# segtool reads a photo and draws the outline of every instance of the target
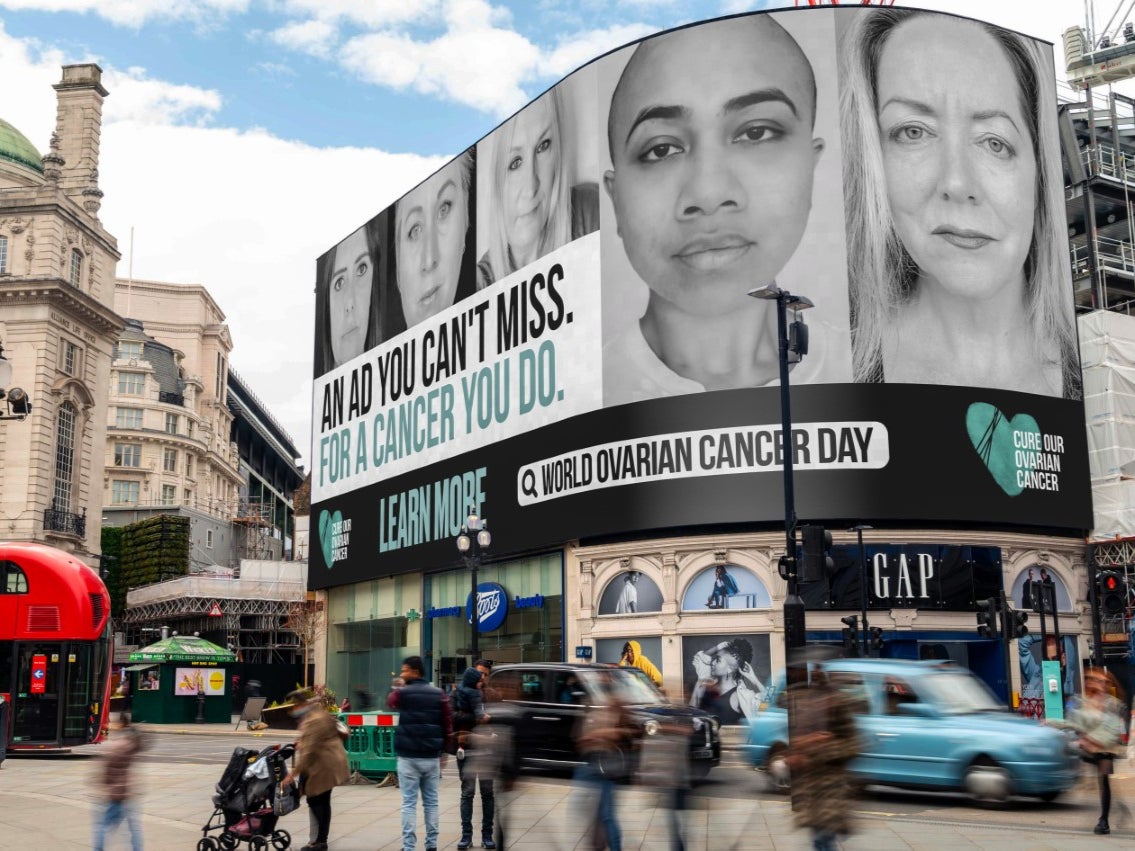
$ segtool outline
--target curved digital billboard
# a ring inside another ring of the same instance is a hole
[[[796,510],[801,520],[987,524],[1075,532],[1092,524],[1086,446],[1057,135],[1051,46],[967,18],[903,9],[818,8],[724,18],[663,33],[606,55],[571,75],[334,247],[318,261],[313,439],[313,588],[454,563],[454,537],[470,510],[490,519],[494,553],[518,552],[582,537],[705,525],[784,520],[776,304],[747,294],[771,284],[807,299],[808,352],[790,372]]]

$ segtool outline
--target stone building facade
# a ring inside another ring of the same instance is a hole
[[[33,408],[26,421],[2,423],[0,437],[0,533],[5,539],[38,541],[69,550],[94,565],[98,552],[103,490],[99,475],[106,436],[106,402],[113,347],[124,323],[114,309],[114,273],[120,255],[115,237],[106,231],[98,217],[103,193],[97,182],[103,100],[107,96],[97,64],[64,66],[61,81],[55,85],[58,117],[46,156],[15,128],[0,120],[0,343],[13,368],[13,384],[28,391]]]

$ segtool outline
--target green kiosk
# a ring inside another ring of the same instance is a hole
[[[155,723],[230,723],[232,702],[228,689],[228,673],[226,665],[236,662],[235,653],[197,636],[180,636],[176,634],[131,653],[128,658],[131,665],[125,669],[130,676],[133,721]]]

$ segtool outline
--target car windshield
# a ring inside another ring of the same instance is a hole
[[[643,672],[633,668],[609,668],[595,671],[581,671],[580,675],[593,695],[602,693],[602,680],[608,677],[614,688],[616,696],[625,703],[635,705],[661,705],[666,703],[665,698],[650,681]]]
[[[990,711],[1000,711],[1004,709],[985,685],[973,675],[965,671],[936,672],[919,678],[914,683],[914,687],[924,702],[935,706],[942,712],[949,714],[960,714]]]

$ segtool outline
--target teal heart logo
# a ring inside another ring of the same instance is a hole
[[[1038,424],[1032,416],[1022,413],[1009,420],[997,407],[987,403],[974,403],[967,409],[966,426],[971,442],[996,482],[1010,496],[1017,496],[1024,489],[1018,479],[1018,473],[1032,471],[1034,464],[1021,463],[1033,453],[1019,452],[1013,436],[1018,433],[1039,433]]]
[[[319,538],[326,565],[330,569],[334,563],[333,530],[341,525],[342,519],[341,512],[337,511],[332,514],[322,509],[319,520]]]

